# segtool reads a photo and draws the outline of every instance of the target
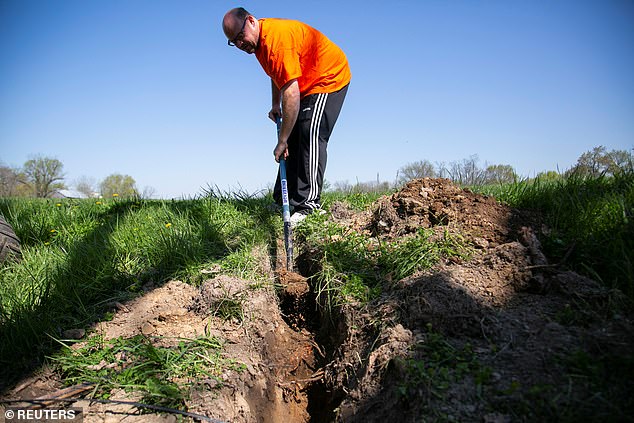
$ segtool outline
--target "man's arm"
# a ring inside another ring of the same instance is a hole
[[[274,150],[275,161],[279,162],[280,158],[286,158],[288,155],[288,146],[287,142],[298,117],[300,100],[299,86],[297,80],[293,79],[283,86],[280,91],[272,82],[272,108],[269,114],[270,118],[275,121],[277,117],[281,115],[282,119],[282,126],[278,138],[278,142]],[[281,101],[281,114],[280,111],[280,99]]]
[[[275,122],[278,117],[280,118],[282,117],[281,110],[281,95],[280,91],[275,84],[271,78],[271,91],[272,105],[271,109],[269,113],[269,118]]]

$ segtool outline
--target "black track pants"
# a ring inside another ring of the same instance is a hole
[[[329,93],[312,94],[301,99],[299,112],[297,121],[288,140],[289,155],[286,162],[287,178],[290,205],[294,212],[302,211],[307,212],[321,208],[320,199],[327,159],[327,147],[329,139],[342,107],[347,91],[348,85],[337,92]],[[274,199],[281,205],[281,191],[279,171],[274,190]]]

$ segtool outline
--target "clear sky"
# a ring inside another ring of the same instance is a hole
[[[326,179],[332,183],[339,181],[393,181],[399,168],[412,161],[453,162],[477,154],[481,164],[510,164],[521,176],[532,176],[542,171],[568,169],[582,153],[600,145],[625,151],[634,147],[634,0],[570,0],[290,1],[139,0],[0,0],[0,163],[18,168],[34,154],[56,158],[64,164],[67,185],[84,175],[98,182],[114,172],[133,176],[139,189],[152,186],[158,197],[193,197],[209,186],[252,192],[272,185],[277,169],[272,153],[276,141],[274,124],[268,120],[271,86],[255,58],[227,45],[220,23],[226,10],[242,5],[257,17],[281,17],[301,20],[322,31],[346,52],[354,75],[342,113],[330,141]]]

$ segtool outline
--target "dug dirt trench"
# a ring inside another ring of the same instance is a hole
[[[286,258],[282,240],[278,240],[274,257],[261,256],[262,269],[275,277],[275,287],[266,286],[254,287],[253,282],[219,276],[204,283],[190,308],[202,317],[209,319],[206,333],[225,338],[225,355],[246,365],[247,372],[226,372],[222,377],[223,383],[212,392],[203,391],[193,395],[187,406],[189,411],[209,416],[221,421],[242,422],[329,422],[334,420],[333,396],[324,383],[324,367],[332,354],[326,331],[334,325],[324,326],[314,293],[310,286],[310,276],[306,258],[301,255],[297,258],[295,271],[286,271]],[[215,311],[225,300],[238,298],[243,307],[244,319],[239,322],[217,319]],[[268,261],[275,269],[266,271]]]
[[[311,268],[306,261],[306,256],[300,255],[297,259],[295,269],[288,271],[283,268],[286,261],[284,251],[280,255],[278,243],[278,256],[285,260],[276,260],[276,266],[279,270],[275,272],[281,288],[278,292],[280,309],[283,319],[291,329],[307,336],[307,341],[312,347],[310,356],[311,360],[304,363],[313,371],[310,377],[301,382],[306,384],[301,388],[306,396],[306,415],[296,421],[301,422],[325,423],[333,421],[333,394],[328,390],[323,382],[324,374],[324,367],[327,363],[327,359],[332,356],[332,349],[328,341],[327,332],[331,325],[324,325],[324,320],[319,310],[314,290],[311,286],[309,272]],[[292,377],[288,382],[295,383]]]

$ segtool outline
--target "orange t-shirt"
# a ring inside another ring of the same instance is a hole
[[[255,53],[258,60],[267,74],[279,88],[283,87],[286,83],[297,78],[301,97],[311,94],[335,92],[350,83],[351,75],[347,59],[342,50],[319,31],[301,22],[293,20],[267,18],[259,20],[260,26],[260,37],[258,46]]]

